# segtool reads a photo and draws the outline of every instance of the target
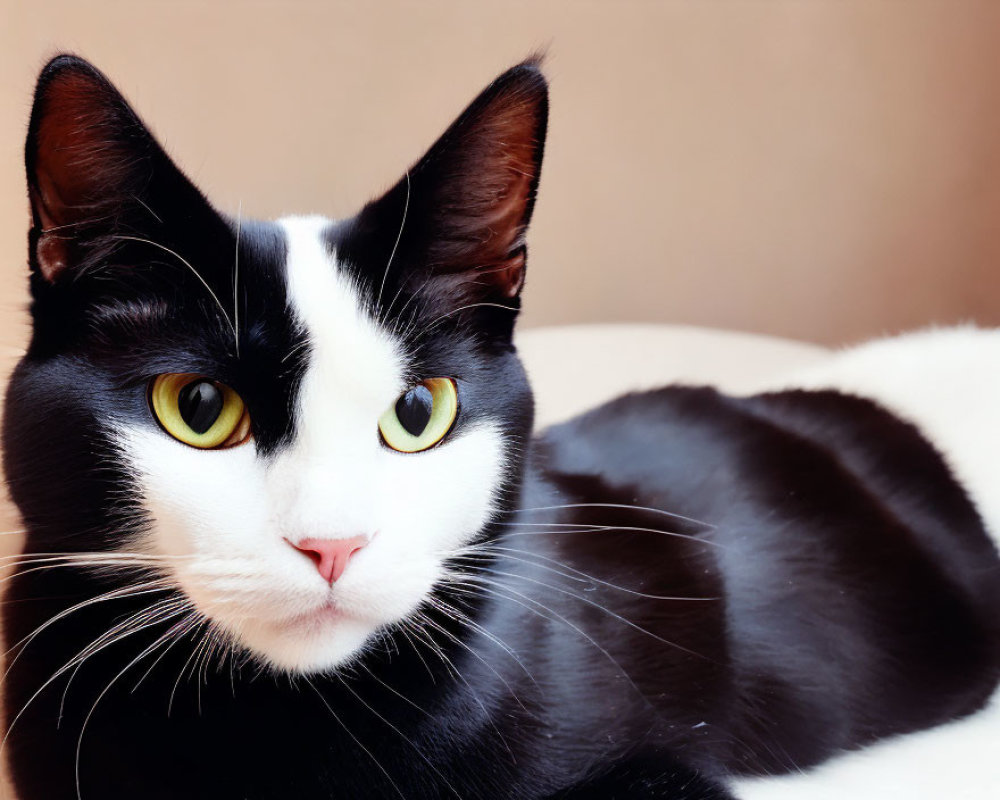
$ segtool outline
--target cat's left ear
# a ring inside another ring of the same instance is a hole
[[[192,211],[208,207],[203,197],[171,161],[124,98],[101,72],[78,56],[60,55],[50,61],[39,76],[25,150],[26,172],[33,219],[30,241],[32,268],[50,284],[75,273],[105,252],[112,235],[126,233],[136,236],[153,224],[163,230],[191,228]]]
[[[379,199],[369,204],[336,242],[339,260],[354,265],[384,302],[396,295],[418,293],[435,306],[482,302],[502,303],[516,307],[524,280],[526,256],[525,234],[533,211],[542,162],[548,115],[547,83],[535,58],[512,68],[496,79],[474,100],[403,179]]]

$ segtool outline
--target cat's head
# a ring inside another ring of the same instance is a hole
[[[525,237],[538,183],[547,119],[547,84],[534,60],[513,68],[491,83],[394,187],[351,219],[294,218],[262,223],[219,214],[182,174],[107,78],[81,59],[63,56],[52,60],[39,78],[25,156],[33,220],[29,237],[33,328],[32,343],[9,388],[4,430],[7,474],[29,531],[28,550],[141,554],[218,630],[266,663],[281,669],[311,671],[335,667],[358,653],[377,631],[405,619],[425,602],[450,556],[477,538],[516,492],[532,420],[531,393],[511,341],[524,279]]]

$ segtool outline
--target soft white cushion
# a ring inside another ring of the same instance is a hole
[[[678,383],[693,385],[711,384],[732,393],[749,392],[774,380],[777,376],[811,366],[829,355],[830,351],[818,346],[754,334],[667,325],[602,324],[530,329],[519,333],[516,341],[536,394],[536,424],[540,427],[562,420],[627,391]]]

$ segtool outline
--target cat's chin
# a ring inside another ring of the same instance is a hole
[[[329,606],[323,606],[313,611],[280,621],[261,620],[242,627],[238,638],[244,646],[261,660],[277,671],[300,674],[320,673],[342,666],[357,657],[379,626],[373,623],[348,616]]]
[[[289,573],[278,572],[279,565],[269,562],[272,572],[256,574],[254,581],[240,576],[220,586],[205,579],[205,570],[193,573],[183,568],[174,573],[176,581],[190,601],[221,635],[259,662],[279,672],[301,674],[328,672],[348,663],[362,654],[367,643],[383,631],[408,619],[426,601],[442,572],[437,558],[413,559],[402,568],[366,569],[359,563],[331,588],[317,574],[310,563],[308,571],[298,559],[292,560]],[[217,568],[225,575],[239,575],[242,562],[224,561]]]

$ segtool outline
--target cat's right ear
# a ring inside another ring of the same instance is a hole
[[[81,58],[63,54],[51,60],[42,71],[37,84],[25,150],[26,172],[33,224],[29,238],[31,267],[48,282],[55,282],[68,271],[85,263],[113,233],[136,232],[151,220],[163,224],[188,202],[204,201],[200,194],[172,163],[120,93],[100,71]]]
[[[394,187],[364,208],[356,218],[340,228],[335,244],[340,263],[350,265],[371,288],[374,303],[389,298],[383,315],[392,312],[394,297],[404,298],[399,307],[427,309],[430,314],[456,316],[464,307],[479,315],[498,316],[498,321],[480,319],[476,324],[508,336],[519,306],[526,265],[526,233],[533,211],[542,162],[548,115],[548,88],[537,56],[506,71],[489,84]],[[417,296],[420,302],[408,302],[407,296]]]

